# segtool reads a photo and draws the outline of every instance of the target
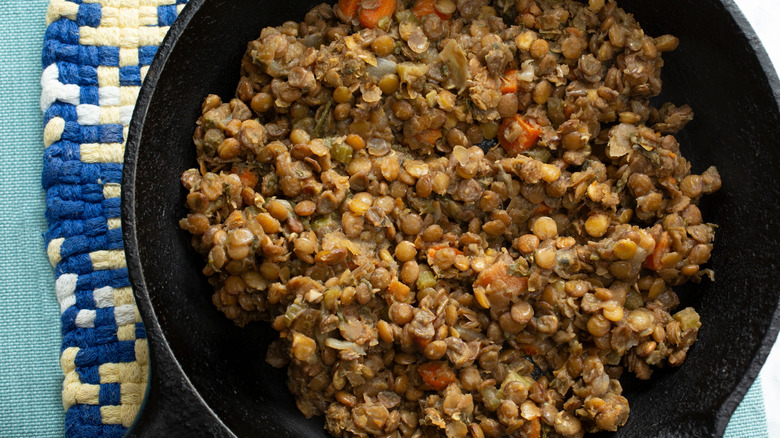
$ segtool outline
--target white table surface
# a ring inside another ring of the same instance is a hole
[[[774,64],[776,69],[780,68],[780,16],[780,3],[776,0],[735,0],[757,33]],[[762,385],[767,417],[769,437],[780,437],[780,396],[780,342],[776,342],[765,365],[761,372]]]

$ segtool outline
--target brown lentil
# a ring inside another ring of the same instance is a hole
[[[704,266],[712,252],[713,229],[697,206],[701,196],[717,190],[723,182],[714,167],[696,176],[673,136],[693,117],[690,107],[666,104],[654,109],[651,98],[660,94],[662,55],[680,43],[674,36],[647,37],[634,19],[611,2],[592,0],[586,6],[571,0],[519,0],[513,5],[474,1],[434,0],[422,16],[412,0],[400,0],[396,9],[374,29],[363,29],[336,8],[323,3],[307,13],[304,21],[266,29],[247,48],[234,100],[207,96],[193,137],[200,167],[182,174],[189,214],[179,222],[208,263],[203,271],[215,287],[211,302],[238,325],[264,319],[282,334],[267,356],[274,365],[288,363],[288,385],[305,416],[325,415],[327,431],[336,436],[504,436],[549,434],[569,437],[618,428],[625,423],[629,405],[615,379],[622,369],[648,379],[654,367],[681,364],[701,325],[694,309],[674,310],[680,301],[672,287],[712,274]],[[519,151],[507,143],[520,140],[527,149]],[[545,371],[534,379],[532,361]]]
[[[536,59],[540,59],[549,52],[549,43],[544,39],[536,39],[531,44],[529,49],[532,57]]]

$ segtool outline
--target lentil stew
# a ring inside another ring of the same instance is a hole
[[[680,301],[672,287],[713,274],[700,266],[708,261],[714,233],[696,205],[701,197],[721,187],[717,169],[693,175],[673,135],[693,117],[690,107],[665,104],[655,109],[648,100],[660,92],[661,53],[677,47],[673,35],[651,38],[613,2],[527,1],[366,1],[317,6],[300,22],[263,29],[260,38],[248,45],[235,98],[226,103],[213,94],[206,99],[194,136],[200,168],[182,174],[190,213],[180,225],[193,234],[193,245],[208,261],[204,271],[215,288],[213,303],[239,325],[258,320],[270,321],[281,336],[267,355],[272,366],[288,366],[289,386],[305,416],[325,415],[327,431],[337,436],[576,436],[623,426],[630,412],[618,378],[627,371],[646,380],[654,367],[681,365],[701,326],[693,308],[676,309]]]

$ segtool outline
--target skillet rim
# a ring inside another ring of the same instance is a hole
[[[156,86],[171,54],[197,12],[208,0],[190,0],[171,27],[160,45],[141,87],[132,116],[125,148],[121,188],[121,209],[122,231],[128,274],[136,302],[149,337],[150,375],[144,399],[135,421],[128,430],[129,437],[142,420],[152,387],[158,383],[155,378],[173,372],[182,378],[185,387],[205,408],[216,423],[227,436],[235,436],[201,396],[184,371],[173,352],[161,327],[150,299],[139,254],[136,228],[135,189],[138,152],[146,118]],[[780,333],[780,300],[776,305],[768,328],[742,377],[726,397],[718,410],[712,413],[714,422],[713,436],[722,436],[734,412],[757,377]],[[776,111],[780,114],[780,65],[776,69],[752,26],[733,0],[718,0],[746,38],[750,49],[758,62],[772,92]],[[158,338],[162,344],[153,343]]]

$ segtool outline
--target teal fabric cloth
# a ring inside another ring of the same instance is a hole
[[[45,19],[48,0],[0,0],[0,115],[0,413],[0,437],[47,437],[62,436],[64,415],[61,400],[62,372],[59,365],[61,339],[58,306],[54,292],[54,274],[46,256],[42,233],[46,230],[44,193],[41,187],[43,123],[40,108],[41,47],[46,26]]]
[[[766,411],[763,398],[761,380],[761,374],[757,378],[741,403],[733,415],[727,428],[724,435],[727,438],[765,438],[770,437],[767,430]]]
[[[64,416],[61,400],[62,371],[59,366],[60,333],[59,310],[54,293],[54,273],[47,260],[42,235],[46,228],[44,215],[45,201],[40,182],[42,167],[42,117],[39,104],[41,67],[40,60],[48,0],[0,0],[0,143],[0,413],[0,437],[62,437]],[[760,381],[757,380],[735,413],[725,435],[730,438],[767,437],[765,413]]]

